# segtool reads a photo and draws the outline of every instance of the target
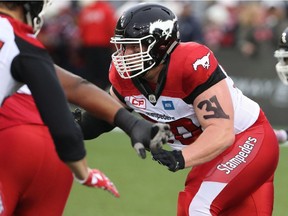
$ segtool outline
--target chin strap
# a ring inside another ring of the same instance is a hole
[[[165,55],[159,64],[163,64],[166,60],[167,56],[171,55],[170,54],[179,43],[179,41],[177,40],[173,42],[167,51]]]

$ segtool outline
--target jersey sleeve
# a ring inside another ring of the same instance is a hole
[[[83,141],[83,136],[79,127],[74,121],[72,114],[69,109],[67,100],[61,87],[55,72],[55,70],[51,59],[47,52],[43,49],[38,48],[18,38],[17,44],[19,45],[21,52],[13,61],[11,68],[12,75],[18,82],[26,83],[29,88],[30,89],[34,99],[43,121],[48,127],[55,144],[58,155],[64,161],[76,161],[82,159],[86,154]]]
[[[188,103],[193,103],[194,99],[199,95],[220,81],[226,78],[225,74],[222,70],[216,58],[211,50],[207,47],[199,44],[199,45],[193,48],[193,52],[189,53],[187,57],[184,65],[186,73],[185,72],[183,77],[185,89],[187,97],[184,100]]]

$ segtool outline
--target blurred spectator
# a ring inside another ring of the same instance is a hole
[[[126,1],[122,2],[122,4],[117,7],[116,13],[116,17],[119,18],[124,12],[125,11],[131,7],[142,2],[141,0],[138,1],[136,0],[132,1]]]
[[[181,1],[161,0],[135,0],[131,1],[117,1],[118,3],[118,6],[116,11],[116,15],[117,19],[128,9],[129,9],[133,6],[140,3],[147,2],[164,4],[167,8],[172,9],[177,16],[178,17],[182,8],[181,5],[182,0]],[[112,2],[115,4],[115,1]],[[120,2],[122,3],[119,4],[119,2]]]
[[[64,68],[76,74],[81,75],[82,71],[82,64],[78,54],[79,44],[79,31],[77,23],[77,17],[80,9],[79,6],[78,1],[71,1],[70,3],[63,7],[56,13],[44,22],[44,25],[41,30],[38,36],[39,40],[41,40],[48,50],[55,63]]]
[[[108,88],[110,84],[108,77],[108,72],[111,60],[111,55],[113,51],[112,46],[110,43],[110,39],[114,34],[114,30],[116,23],[115,10],[113,6],[110,2],[106,1],[93,1],[82,9],[79,15],[79,19],[78,21],[80,33],[82,41],[82,53],[84,64],[84,70],[83,77],[89,81],[104,89]]]
[[[242,4],[241,7],[241,11],[239,15],[239,24],[240,26],[238,35],[239,41],[239,48],[241,52],[244,56],[252,57],[257,55],[258,48],[259,44],[259,42],[265,38],[270,37],[272,36],[272,32],[267,32],[263,25],[264,21],[264,16],[263,9],[259,3],[255,2],[251,2],[251,3]]]
[[[183,42],[193,41],[204,44],[204,38],[200,21],[193,15],[192,5],[191,2],[183,2],[182,5],[182,9],[179,15],[178,14],[178,19],[180,35],[180,40]]]
[[[273,47],[277,47],[280,38],[283,31],[288,25],[287,18],[286,20],[286,15],[285,2],[280,0],[276,1],[269,1],[265,0],[262,4],[264,7],[266,13],[265,16],[265,22],[268,28],[271,29],[272,33],[272,38],[271,42]]]
[[[204,34],[205,42],[210,48],[215,50],[221,47],[233,47],[236,43],[237,37],[236,33],[238,28],[238,21],[237,17],[238,7],[238,1],[216,1],[211,3],[208,7],[206,11],[204,23]]]

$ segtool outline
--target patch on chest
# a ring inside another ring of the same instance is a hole
[[[173,102],[174,101],[169,100],[167,101],[162,101],[163,106],[164,110],[175,110],[175,108]]]
[[[144,109],[146,109],[146,100],[143,98],[129,97],[129,101],[131,104],[132,105],[137,108]]]

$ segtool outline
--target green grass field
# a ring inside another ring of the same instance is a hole
[[[172,173],[152,160],[150,153],[145,161],[139,158],[131,147],[129,138],[125,134],[116,132],[111,132],[101,136],[95,140],[86,142],[86,147],[88,151],[88,159],[90,166],[101,170],[116,184],[121,196],[119,199],[113,197],[108,192],[97,189],[92,189],[81,186],[75,183],[72,190],[63,216],[176,216],[176,208],[178,191],[183,189],[184,183],[188,170],[180,171],[176,173]],[[275,203],[273,216],[286,216],[288,208],[288,147],[281,147],[281,152],[280,161],[275,178]]]

